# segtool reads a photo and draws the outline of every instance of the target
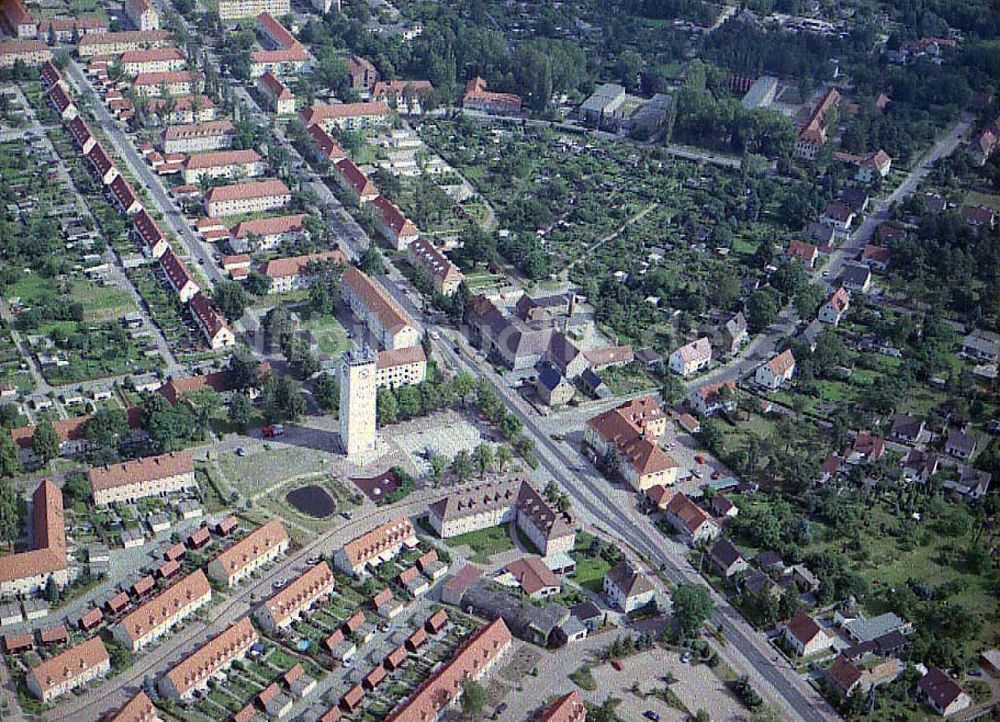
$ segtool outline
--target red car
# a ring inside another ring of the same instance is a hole
[[[696,463],[700,464],[704,464],[705,462],[704,456],[699,455],[694,456]]]
[[[265,426],[261,429],[263,438],[273,438],[284,434],[285,430],[284,426],[280,424]]]

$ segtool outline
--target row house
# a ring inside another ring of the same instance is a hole
[[[218,114],[213,101],[208,95],[186,95],[169,98],[148,98],[146,105],[146,113],[154,117],[156,122],[170,126],[206,123],[215,120]]]
[[[426,271],[432,281],[435,292],[439,293],[445,296],[450,296],[456,292],[459,286],[464,280],[464,276],[455,264],[451,262],[443,252],[429,240],[424,238],[417,238],[409,244],[408,253],[409,258],[414,267]]]
[[[343,266],[347,264],[347,260],[341,251],[330,251],[285,258],[275,259],[262,263],[259,268],[259,273],[269,279],[270,283],[268,294],[285,293],[310,286],[312,275],[309,271],[311,267],[326,264],[333,264]]]
[[[188,70],[180,70],[169,72],[154,72],[142,73],[136,76],[132,84],[133,90],[138,97],[159,97],[188,95],[194,93],[199,80],[195,74]]]
[[[12,67],[19,61],[30,67],[39,66],[50,60],[52,56],[51,51],[44,41],[24,39],[22,40],[10,40],[0,42],[0,67]]]
[[[401,517],[389,521],[347,543],[336,552],[333,560],[336,568],[344,573],[359,576],[366,574],[368,569],[376,567],[392,559],[404,548],[413,548],[417,546],[417,540],[413,526],[409,519]]]
[[[210,602],[212,598],[211,586],[203,571],[198,569],[144,603],[124,617],[112,630],[114,638],[134,653],[155,642],[168,633],[175,627]]]
[[[94,504],[104,506],[114,503],[132,503],[140,499],[154,496],[161,497],[185,492],[198,487],[194,472],[193,457],[191,451],[179,451],[156,456],[90,468],[87,473]]]
[[[163,152],[168,154],[177,153],[192,153],[231,148],[236,129],[228,119],[203,123],[170,126],[163,130],[162,139]]]
[[[175,46],[161,48],[134,50],[123,53],[119,61],[125,74],[131,77],[153,73],[170,73],[184,70],[187,66],[187,60],[183,51]]]
[[[236,342],[236,337],[218,306],[208,297],[200,291],[190,299],[189,307],[196,324],[212,350],[217,350],[234,346]]]
[[[345,157],[335,163],[333,168],[335,179],[340,186],[352,194],[358,203],[365,203],[373,201],[380,197],[378,190],[368,177],[358,168],[351,159]]]
[[[91,151],[86,157],[95,176],[105,186],[110,185],[113,180],[118,176],[119,172],[114,162],[107,153],[100,143],[95,143],[92,147]]]
[[[156,48],[169,46],[173,41],[173,35],[167,30],[152,29],[144,31],[126,31],[84,35],[77,43],[77,52],[80,58],[86,59],[95,56],[118,56],[129,51],[147,48]]]
[[[420,333],[414,321],[409,315],[388,293],[381,285],[356,268],[351,267],[344,273],[341,284],[342,296],[354,315],[367,325],[373,334],[385,349],[393,350],[420,344]]]
[[[26,684],[30,692],[44,703],[49,704],[59,697],[85,685],[91,681],[106,676],[110,671],[110,657],[100,637],[93,637],[47,659],[28,671],[25,677]]]
[[[393,110],[401,114],[416,115],[422,114],[427,96],[435,90],[429,80],[394,80],[376,82],[372,88],[370,100],[385,103]]]
[[[708,337],[701,337],[675,350],[670,356],[668,362],[670,370],[684,377],[697,373],[707,367],[712,362],[712,349]]]
[[[512,646],[513,636],[501,617],[473,633],[458,649],[453,657],[428,678],[386,718],[386,722],[417,722],[421,720],[440,719],[444,711],[450,706],[459,703],[463,690],[463,682],[467,679],[478,682],[491,672],[505,656]]]
[[[273,217],[248,219],[240,222],[230,229],[230,244],[245,245],[252,241],[256,250],[268,250],[285,242],[292,242],[297,240],[307,233],[305,226],[306,214],[294,214]]]
[[[318,123],[325,131],[330,132],[335,128],[343,130],[355,130],[385,126],[389,121],[391,111],[386,103],[378,101],[370,102],[331,104],[316,104],[301,111],[302,120],[307,127]]]
[[[68,122],[67,126],[76,144],[85,158],[88,155],[97,143],[96,139],[89,127],[82,117],[76,117]]]
[[[124,7],[125,14],[134,28],[140,31],[154,31],[159,29],[160,19],[159,14],[155,7],[150,0],[125,0]]]
[[[262,176],[265,170],[265,165],[260,155],[252,148],[242,150],[233,150],[213,151],[190,155],[183,163],[183,172],[184,182],[190,184],[198,184],[204,178],[250,178]]]
[[[248,617],[244,617],[180,662],[158,680],[158,689],[166,698],[177,701],[190,699],[196,691],[205,689],[210,678],[229,668],[233,662],[243,658],[254,644],[258,642],[259,636]]]
[[[140,690],[124,705],[117,711],[109,715],[104,722],[163,722],[159,715],[158,711],[145,691]]]
[[[291,201],[291,193],[285,183],[277,179],[270,179],[212,188],[205,196],[205,212],[212,217],[222,217],[247,213],[257,213],[287,206]]]
[[[133,230],[137,237],[144,254],[151,258],[158,259],[169,249],[169,243],[156,221],[147,211],[143,209],[137,213],[133,219]]]
[[[111,199],[113,203],[119,211],[127,216],[132,216],[143,210],[143,204],[134,190],[125,177],[119,174],[112,182],[108,188]]]
[[[278,18],[291,12],[290,0],[222,0],[218,5],[217,11],[221,21],[226,22],[243,19],[256,18],[263,13],[267,13]]]
[[[208,566],[208,575],[214,581],[227,587],[232,587],[261,567],[271,562],[286,551],[290,541],[284,526],[278,520],[273,520],[248,535],[219,554]]]
[[[339,145],[327,131],[317,124],[308,127],[307,132],[315,144],[321,156],[332,163],[336,164],[347,158],[347,154]]]
[[[278,115],[288,115],[295,112],[295,100],[294,95],[288,87],[269,69],[261,74],[258,83],[258,88],[266,98],[271,109]]]
[[[462,105],[463,109],[495,115],[509,116],[521,114],[522,106],[521,98],[516,94],[487,91],[487,83],[483,78],[476,76],[468,81],[462,99]]]
[[[264,628],[272,632],[287,627],[295,621],[319,599],[330,594],[334,588],[334,579],[333,574],[326,562],[321,560],[262,604],[255,613],[255,617]]]
[[[419,237],[419,232],[415,224],[405,216],[396,205],[383,196],[379,195],[372,202],[375,224],[380,233],[389,241],[396,250],[403,250]]]
[[[69,121],[78,116],[79,113],[73,101],[68,92],[64,83],[56,83],[51,89],[48,98],[62,121]]]
[[[402,349],[379,351],[377,356],[375,376],[376,388],[383,388],[394,389],[403,386],[419,384],[426,380],[427,370],[427,358],[422,346],[419,344]]]
[[[67,18],[56,17],[43,20],[38,24],[38,37],[47,41],[53,38],[56,43],[71,43],[77,38],[90,34],[107,32],[107,25],[103,19],[98,17]]]
[[[29,550],[0,557],[0,593],[6,596],[30,594],[43,591],[51,578],[60,589],[68,584],[69,580],[64,518],[63,496],[59,488],[47,480],[42,480],[32,495],[31,516],[32,546]]]
[[[178,296],[181,303],[186,305],[201,289],[191,275],[185,264],[169,247],[159,259],[160,265],[170,286]]]
[[[39,76],[47,90],[51,90],[55,85],[60,84],[65,86],[65,81],[60,70],[52,61],[46,61],[39,69]]]

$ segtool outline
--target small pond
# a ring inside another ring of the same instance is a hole
[[[286,494],[286,500],[296,509],[302,513],[317,518],[324,518],[333,514],[335,507],[335,501],[326,490],[319,486],[309,485],[292,490]]]

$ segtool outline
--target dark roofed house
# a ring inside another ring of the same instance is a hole
[[[716,542],[712,547],[709,555],[712,562],[722,575],[728,578],[747,569],[749,566],[747,562],[739,551],[730,541],[724,539]]]
[[[943,716],[949,716],[967,708],[972,704],[972,700],[962,689],[959,684],[938,667],[930,667],[927,673],[918,681],[918,694],[934,711]]]
[[[967,460],[974,456],[978,447],[978,439],[975,435],[962,430],[952,430],[948,436],[945,445],[945,451],[950,455],[960,459]]]
[[[570,616],[569,610],[561,605],[554,603],[539,606],[517,596],[487,580],[481,579],[469,586],[462,598],[461,605],[463,610],[490,620],[501,618],[515,636],[525,641],[542,646],[548,646],[553,639],[553,634]]]
[[[894,439],[910,443],[917,443],[921,438],[925,430],[924,422],[916,417],[908,413],[898,415],[894,418],[891,430],[891,435]]]
[[[655,599],[655,589],[652,584],[641,571],[628,562],[624,561],[609,569],[604,576],[603,591],[609,602],[627,614],[644,607]]]
[[[871,268],[867,265],[860,263],[849,263],[844,266],[839,279],[842,285],[852,292],[855,291],[863,293],[867,292],[871,284],[872,277]]]

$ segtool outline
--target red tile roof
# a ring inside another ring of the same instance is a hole
[[[211,588],[207,578],[201,569],[197,569],[131,612],[121,620],[120,625],[133,643],[157,628],[173,620],[182,608],[201,598],[211,594]]]
[[[413,327],[414,323],[410,317],[388,293],[378,283],[356,268],[352,266],[343,274],[342,283],[346,284],[354,294],[361,298],[365,305],[372,314],[376,316],[383,327],[390,331],[395,331],[407,326]]]
[[[390,228],[393,234],[397,237],[417,235],[418,231],[416,225],[406,217],[398,207],[386,198],[380,195],[373,200],[372,204],[384,224]]]
[[[584,722],[587,715],[586,708],[578,692],[574,690],[558,699],[539,714],[534,722]]]
[[[213,673],[239,650],[246,648],[258,640],[258,635],[248,617],[244,617],[198,649],[166,673],[179,695],[183,695]]]
[[[279,278],[294,277],[303,273],[309,264],[316,263],[331,262],[338,265],[347,265],[347,260],[342,252],[337,250],[292,257],[273,259],[260,265],[260,273],[271,278]]]
[[[241,570],[260,557],[267,551],[288,540],[287,532],[280,521],[273,520],[252,532],[240,541],[226,549],[216,557],[215,561],[219,563],[227,574],[231,575]]]
[[[232,238],[245,238],[251,235],[266,237],[266,236],[297,232],[301,232],[304,228],[305,213],[289,215],[250,219],[239,222],[229,230]]]
[[[283,181],[276,179],[269,179],[265,180],[242,183],[224,186],[214,187],[205,195],[206,204],[235,200],[243,200],[276,196],[290,196],[290,191]]]
[[[186,170],[199,170],[209,168],[248,165],[246,164],[261,162],[261,157],[255,150],[249,149],[242,150],[226,150],[197,153],[190,156],[184,161],[183,165]]]
[[[63,494],[51,481],[43,480],[36,489],[32,498],[32,522],[33,548],[28,551],[0,557],[0,581],[10,581],[54,572],[66,568],[67,558],[64,519]]]
[[[304,122],[307,126],[333,119],[378,116],[388,116],[391,108],[385,103],[380,101],[370,102],[349,103],[337,104],[317,104],[303,110],[301,114]]]
[[[218,306],[203,293],[199,291],[190,299],[189,306],[191,311],[203,327],[209,339],[214,339],[219,332],[230,327]]]
[[[93,637],[46,660],[29,671],[28,675],[34,678],[43,694],[52,688],[65,682],[76,678],[103,663],[110,663],[110,658],[104,645],[99,637]]]

